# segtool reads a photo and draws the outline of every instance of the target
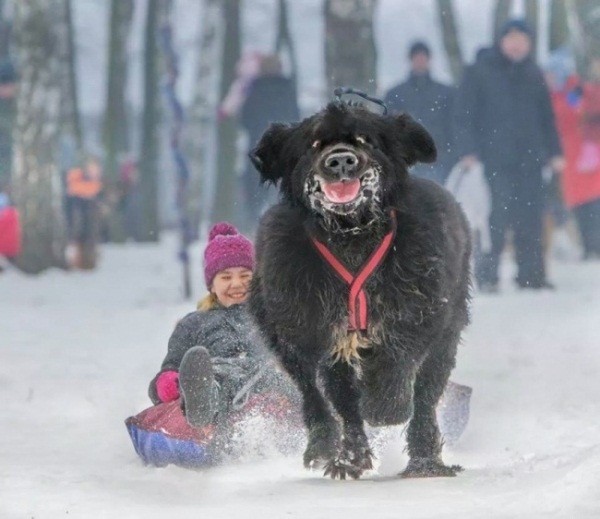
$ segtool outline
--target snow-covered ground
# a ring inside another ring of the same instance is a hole
[[[0,275],[0,518],[224,518],[426,518],[540,517],[589,518],[600,515],[600,264],[553,263],[552,276],[559,290],[540,293],[519,292],[510,287],[510,268],[505,269],[505,290],[501,295],[475,297],[472,320],[452,379],[473,386],[471,423],[459,443],[445,452],[445,461],[464,464],[466,471],[454,479],[402,480],[393,477],[407,462],[402,439],[383,450],[379,470],[358,481],[333,481],[302,469],[300,456],[242,460],[222,467],[196,472],[174,467],[159,469],[143,467],[134,452],[122,420],[148,406],[145,389],[164,356],[167,339],[177,318],[194,306],[181,301],[174,237],[167,237],[160,246],[104,246],[100,269],[92,273],[51,272],[31,279],[11,270]],[[199,249],[195,249],[196,280],[199,286]]]

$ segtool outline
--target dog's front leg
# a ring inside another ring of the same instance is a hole
[[[308,434],[308,442],[303,459],[306,468],[313,468],[321,466],[333,457],[338,450],[340,436],[337,423],[331,414],[329,407],[317,386],[317,368],[318,360],[307,357],[300,359],[295,353],[298,348],[287,348],[278,351],[278,356],[281,363],[298,387],[303,397],[303,418]]]
[[[343,426],[343,435],[341,448],[336,455],[326,465],[325,475],[329,475],[333,478],[345,479],[347,475],[355,479],[359,478],[365,470],[372,470],[372,454],[364,428],[364,424],[359,405],[360,399],[360,391],[354,368],[342,361],[338,361],[326,368],[324,372],[324,379],[326,392],[336,411],[342,420]]]
[[[442,443],[436,416],[436,407],[448,380],[454,361],[455,345],[451,344],[446,350],[442,349],[432,352],[419,369],[415,382],[414,391],[414,411],[407,432],[407,440],[410,459],[407,468],[400,475],[405,478],[422,477],[447,477],[455,476],[463,469],[458,465],[446,466],[441,459]]]
[[[317,367],[319,363],[319,357],[310,354],[311,348],[305,347],[292,340],[281,340],[277,333],[276,328],[268,316],[263,293],[258,275],[253,278],[253,286],[250,298],[250,306],[254,316],[265,336],[268,346],[275,354],[284,369],[295,383],[302,394],[303,404],[303,418],[308,434],[308,443],[303,457],[305,467],[310,468],[323,465],[327,461],[338,451],[339,437],[338,424],[331,414],[329,408],[317,386]]]

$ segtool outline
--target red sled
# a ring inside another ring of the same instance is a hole
[[[0,256],[4,256],[9,258],[13,258],[19,255],[22,247],[21,236],[21,230],[19,214],[16,208],[9,206],[0,210]]]

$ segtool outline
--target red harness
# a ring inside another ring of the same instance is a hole
[[[366,262],[360,269],[356,277],[342,264],[324,244],[312,236],[311,240],[315,248],[340,278],[346,282],[349,286],[348,312],[349,316],[349,331],[366,331],[368,327],[368,308],[367,295],[363,287],[367,280],[371,275],[383,261],[392,244],[396,230],[396,216],[394,211],[391,211],[391,230],[384,236],[382,240]]]

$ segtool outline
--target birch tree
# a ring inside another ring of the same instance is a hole
[[[220,0],[204,0],[202,8],[201,31],[198,53],[199,59],[197,67],[194,95],[189,118],[186,147],[191,164],[190,192],[188,198],[189,210],[196,235],[200,225],[207,230],[212,208],[212,202],[216,179],[216,131],[217,123],[216,119],[220,71],[219,67],[223,41],[223,20]]]
[[[140,165],[140,183],[142,199],[141,241],[158,241],[159,235],[158,194],[158,126],[159,122],[158,93],[158,49],[157,34],[159,19],[159,0],[148,0],[144,38],[144,92]]]
[[[235,205],[237,198],[236,172],[238,123],[236,119],[229,117],[219,122],[218,131],[217,179],[216,183],[215,204],[213,208],[212,219],[215,221],[231,219],[235,217]],[[239,60],[241,51],[240,18],[240,0],[222,0],[223,9],[222,13],[225,25],[223,41],[223,49],[219,91],[221,100],[225,97],[235,77],[235,66]]]
[[[60,65],[61,43],[67,35],[64,20],[65,5],[64,0],[21,0],[16,4],[15,21],[16,55],[20,70],[19,86],[17,96],[17,113],[14,150],[14,198],[21,215],[23,230],[23,251],[17,262],[17,266],[27,273],[38,273],[50,267],[65,267],[64,253],[66,242],[66,232],[62,203],[61,182],[58,165],[59,112],[60,108]]]

